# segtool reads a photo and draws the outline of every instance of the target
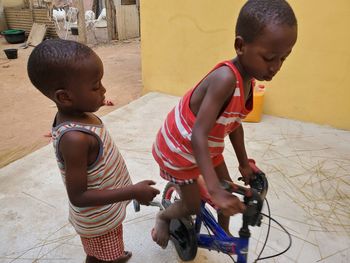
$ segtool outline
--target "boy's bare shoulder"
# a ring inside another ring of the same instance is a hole
[[[92,135],[79,131],[69,131],[64,134],[61,139],[60,142],[59,146],[61,151],[70,151],[73,149],[81,149],[79,150],[86,149],[87,149],[92,145],[90,144],[97,140]]]
[[[235,85],[236,81],[236,77],[232,70],[227,66],[222,66],[213,71],[210,75],[210,81],[212,85],[210,85],[215,87],[215,89],[222,88],[222,89],[231,90]]]
[[[74,131],[69,131],[62,135],[61,142],[65,141],[71,143],[77,143],[86,141],[90,135],[89,135],[86,133],[82,132],[78,130],[72,130]]]
[[[215,76],[223,81],[235,81],[236,79],[236,77],[232,69],[225,65],[222,66],[213,71],[214,75]]]

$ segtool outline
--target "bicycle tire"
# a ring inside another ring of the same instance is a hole
[[[196,256],[198,247],[197,242],[196,234],[193,221],[191,217],[186,218],[176,219],[171,220],[169,230],[170,228],[170,234],[171,240],[174,244],[177,252],[181,260],[185,261],[189,261],[193,260]],[[175,201],[170,199],[175,190],[180,196],[179,190],[179,186],[174,183],[168,182],[164,189],[162,197],[162,202],[165,207],[169,206],[169,205]]]

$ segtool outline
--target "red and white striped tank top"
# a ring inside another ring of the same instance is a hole
[[[65,184],[65,168],[64,163],[58,151],[60,140],[65,133],[72,131],[80,131],[91,135],[95,137],[99,143],[100,147],[98,156],[95,162],[87,168],[87,190],[96,189],[104,190],[121,188],[132,184],[128,171],[123,158],[105,127],[103,124],[99,125],[89,125],[71,122],[66,122],[52,128],[53,145],[55,149],[57,162],[61,173],[64,184]],[[114,203],[108,205],[92,207],[77,207],[69,202],[69,220],[79,235],[88,238],[102,235],[110,231],[120,225],[125,218],[126,210],[126,206],[130,201]]]
[[[199,169],[196,163],[191,143],[192,129],[197,118],[190,109],[190,99],[194,90],[202,82],[199,82],[193,89],[189,90],[175,107],[171,111],[157,134],[155,143],[153,145],[152,154],[162,170],[164,170],[176,178],[184,180],[197,178],[199,174]],[[220,116],[218,117],[214,126],[209,134],[208,141],[210,155],[214,166],[218,165],[224,160],[222,155],[224,148],[224,138],[240,125],[242,119],[252,110],[253,100],[252,95],[245,104],[243,83],[242,78],[237,68],[233,65],[231,61],[224,61],[218,65],[205,76],[207,76],[213,71],[222,66],[228,66],[236,76],[236,86],[230,101]]]

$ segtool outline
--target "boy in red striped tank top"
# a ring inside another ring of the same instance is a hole
[[[228,135],[234,149],[239,165],[239,170],[245,183],[248,184],[253,173],[249,165],[244,143],[244,134],[241,121],[252,110],[253,100],[253,78],[262,81],[270,81],[280,69],[284,61],[291,52],[297,38],[297,21],[291,6],[284,0],[248,0],[240,11],[236,26],[236,35],[234,44],[236,55],[234,59],[220,63],[211,71],[192,89],[188,91],[167,117],[156,138],[153,148],[153,155],[160,167],[161,176],[165,179],[178,184],[180,189],[181,200],[172,204],[166,209],[158,213],[152,235],[153,240],[162,247],[166,247],[169,239],[169,223],[171,219],[180,218],[199,213],[200,209],[200,191],[197,180],[201,174],[211,196],[211,200],[221,212],[218,216],[218,221],[225,231],[229,233],[229,216],[244,211],[245,207],[238,198],[222,189],[220,185],[220,180],[231,180],[222,154],[224,149],[224,138]]]
[[[146,205],[160,192],[151,186],[155,184],[151,179],[132,184],[124,159],[113,141],[101,119],[94,114],[104,103],[106,90],[102,83],[103,71],[102,61],[92,49],[78,42],[58,39],[44,41],[33,50],[28,61],[28,74],[33,85],[56,104],[58,111],[56,115],[52,129],[52,139],[59,169],[69,197],[69,220],[81,238],[84,250],[87,254],[86,263],[109,262],[120,263],[128,261],[131,256],[131,252],[124,251],[122,222],[125,218],[127,205],[133,198]]]

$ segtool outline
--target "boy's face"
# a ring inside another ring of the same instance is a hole
[[[69,88],[70,97],[72,101],[72,106],[76,111],[87,112],[95,112],[102,106],[105,99],[104,95],[106,91],[104,87],[101,82],[103,75],[103,66],[102,62],[97,55],[93,54],[86,58],[82,61],[76,63],[80,63],[74,71],[74,75],[71,80],[71,84]]]
[[[297,27],[295,26],[282,25],[269,24],[264,29],[261,35],[256,38],[253,42],[249,43],[243,42],[240,52],[237,52],[240,62],[248,75],[260,81],[270,81],[277,73],[280,69],[284,61],[291,52],[297,38]]]

